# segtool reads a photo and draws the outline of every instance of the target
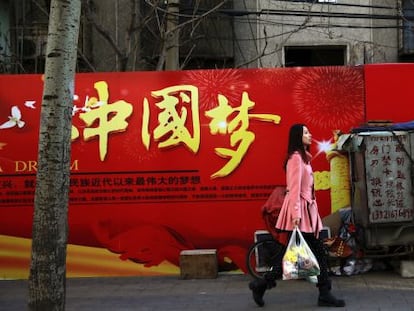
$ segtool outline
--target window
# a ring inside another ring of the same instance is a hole
[[[405,0],[407,1],[403,1],[403,17],[404,15],[403,22],[402,45],[401,54],[413,54],[414,52],[414,34],[412,30],[413,26],[414,12],[414,5],[412,1],[411,1]]]

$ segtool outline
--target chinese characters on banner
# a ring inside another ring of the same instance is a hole
[[[153,97],[163,99],[155,105],[162,110],[158,115],[158,124],[154,131],[154,138],[157,142],[167,135],[167,138],[159,142],[158,147],[163,148],[176,146],[180,143],[184,143],[194,154],[199,150],[200,144],[200,126],[199,113],[198,90],[195,86],[189,85],[179,85],[152,92]],[[204,113],[211,119],[209,126],[211,135],[223,134],[221,135],[230,134],[230,146],[236,146],[235,150],[228,148],[215,148],[216,153],[223,158],[230,158],[225,166],[210,176],[213,178],[220,177],[224,177],[232,173],[242,161],[250,146],[255,141],[255,136],[253,132],[249,130],[249,119],[258,119],[262,121],[270,121],[278,124],[282,118],[278,115],[268,114],[249,114],[249,111],[256,106],[254,102],[250,100],[247,92],[243,92],[241,105],[238,107],[232,107],[225,96],[218,94],[218,106]],[[142,134],[142,140],[147,149],[149,149],[150,143],[150,134],[148,130],[148,125],[150,116],[148,99],[144,98],[144,105]],[[186,126],[187,116],[189,116],[188,108],[190,108],[190,115],[192,120],[192,124],[193,136]],[[180,109],[179,103],[183,105]],[[233,119],[230,118],[234,115]]]
[[[195,155],[198,151],[200,146],[200,127],[198,89],[192,85],[178,85],[151,92],[154,98],[161,99],[156,105],[160,110],[158,114],[158,123],[153,132],[153,138],[158,144],[158,148],[170,148],[182,144],[189,148]],[[211,135],[224,134],[230,134],[230,145],[236,149],[224,148],[215,148],[216,152],[219,156],[230,159],[223,168],[211,175],[212,178],[224,177],[232,173],[242,161],[244,156],[255,139],[255,134],[249,130],[249,119],[257,119],[261,121],[268,121],[278,124],[282,118],[278,115],[272,114],[249,114],[249,110],[255,107],[255,102],[251,101],[247,92],[243,92],[241,105],[237,108],[230,105],[227,98],[222,95],[218,95],[218,103],[217,107],[205,112],[206,116],[212,119],[209,125]],[[111,132],[124,132],[129,125],[127,121],[133,111],[133,106],[124,100],[120,100],[113,103],[108,103],[109,96],[108,85],[105,81],[97,81],[94,86],[98,94],[98,98],[92,97],[88,99],[79,116],[86,126],[83,132],[84,141],[87,141],[95,137],[99,137],[99,148],[100,160],[104,162],[108,149],[108,137]],[[142,128],[141,136],[143,145],[149,150],[151,139],[151,134],[149,129],[150,117],[150,107],[148,99],[144,98],[143,105]],[[73,125],[72,130],[72,140],[78,139],[80,135],[79,130]],[[187,117],[192,122],[189,127]],[[93,123],[98,123],[98,127],[93,127]]]
[[[109,134],[113,132],[118,132],[125,131],[128,126],[128,122],[126,120],[131,114],[133,110],[132,105],[124,100],[120,100],[113,103],[108,103],[109,95],[108,86],[105,81],[99,81],[94,84],[96,90],[98,94],[98,98],[92,97],[86,101],[85,106],[82,111],[85,111],[78,116],[85,123],[86,127],[83,133],[84,140],[87,141],[95,137],[99,137],[99,148],[100,160],[104,161],[107,153],[108,139]],[[72,140],[76,140],[79,136],[79,131],[76,127],[72,126]],[[96,127],[92,127],[93,124],[98,121],[100,126]],[[75,105],[74,111],[76,111],[76,107]]]
[[[413,218],[413,213],[411,189],[412,189],[410,173],[411,163],[404,149],[405,147],[409,151],[409,138],[408,134],[400,134],[393,136],[392,133],[376,133],[365,137],[366,151],[366,165],[367,189],[369,212],[369,219],[371,223],[384,223],[404,221],[411,221]]]
[[[111,136],[116,133],[127,135],[130,128],[138,126],[133,122],[141,121],[141,143],[138,138],[134,143],[141,144],[148,151],[152,148],[160,150],[184,146],[194,155],[198,154],[201,143],[201,130],[199,96],[199,89],[193,85],[176,85],[151,91],[151,98],[144,97],[142,101],[142,116],[131,121],[131,116],[138,107],[123,99],[110,100],[110,83],[104,80],[98,80],[93,83],[94,93],[86,96],[83,106],[73,106],[72,142],[83,141],[87,144],[92,140],[96,140],[100,162],[105,162],[110,154]],[[80,168],[80,160],[76,159],[71,163],[70,201],[71,205],[82,204],[107,204],[169,202],[196,202],[203,201],[256,200],[266,198],[274,184],[260,184],[247,183],[242,185],[222,184],[218,186],[206,183],[198,170],[184,169],[120,171],[83,172]],[[226,160],[225,164],[215,172],[210,172],[209,179],[222,178],[230,175],[242,162],[255,140],[255,133],[250,127],[250,120],[270,122],[276,125],[280,123],[281,118],[278,114],[261,113],[250,113],[255,107],[255,102],[251,100],[248,92],[244,91],[241,95],[241,103],[230,103],[226,96],[218,94],[216,103],[202,114],[208,119],[209,132],[205,133],[211,136],[220,135],[228,137],[227,144],[230,148],[219,146],[214,148],[216,155]],[[36,161],[15,161],[15,172],[23,173],[4,180],[0,184],[0,203],[5,206],[19,206],[32,205],[35,185]]]
[[[143,204],[162,202],[190,202],[194,203],[206,201],[223,201],[241,200],[248,201],[268,198],[268,192],[274,188],[273,184],[254,185],[254,184],[218,186],[201,184],[201,177],[197,171],[188,170],[169,172],[146,171],[124,173],[120,172],[107,172],[99,174],[83,173],[72,173],[70,180],[70,205],[116,204]],[[24,174],[11,176],[0,179],[0,204],[4,207],[11,207],[32,205],[35,191],[35,174]]]

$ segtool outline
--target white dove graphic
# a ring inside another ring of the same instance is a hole
[[[21,120],[21,113],[20,109],[16,106],[12,106],[11,111],[11,116],[8,117],[9,119],[10,120],[0,125],[0,129],[5,129],[13,127],[17,125],[20,129],[21,128],[25,125],[25,122]]]
[[[37,102],[35,101],[26,101],[24,105],[29,108],[33,109],[37,108],[33,105]]]

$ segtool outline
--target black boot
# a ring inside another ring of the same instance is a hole
[[[267,289],[269,289],[273,288],[277,286],[276,280],[277,276],[277,272],[276,274],[273,270],[264,274],[264,278],[267,284]]]
[[[320,284],[318,284],[319,290],[318,306],[335,307],[344,307],[345,305],[345,301],[341,299],[337,299],[336,297],[331,294],[331,285],[330,281]]]
[[[277,274],[273,271],[270,271],[266,273],[265,272],[264,279],[257,279],[249,283],[249,288],[252,290],[253,298],[256,304],[260,307],[264,306],[264,302],[263,297],[266,290],[266,289],[270,289],[275,287],[277,286],[276,281]]]
[[[252,290],[253,298],[255,302],[259,307],[263,307],[264,306],[264,302],[263,297],[266,290],[268,286],[266,280],[262,279],[258,279],[251,281],[249,284],[249,288]]]

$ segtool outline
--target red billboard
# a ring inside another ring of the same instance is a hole
[[[288,128],[294,123],[307,123],[315,141],[313,148],[316,193],[323,217],[350,203],[346,161],[332,151],[336,131],[346,132],[371,118],[386,118],[390,116],[381,97],[372,95],[376,90],[376,83],[384,81],[376,77],[395,67],[372,67],[375,79],[367,81],[364,75],[371,77],[371,69],[366,67],[327,67],[111,73],[77,74],[76,79],[73,113],[69,222],[68,276],[106,275],[141,275],[177,272],[180,251],[190,249],[217,248],[220,270],[244,270],[244,257],[255,230],[264,229],[260,209],[273,187],[286,183],[282,166],[286,149]],[[25,277],[28,271],[40,117],[43,83],[41,75],[1,75],[0,80],[0,249],[0,277]],[[406,121],[407,111],[392,114],[394,121]],[[413,66],[406,66],[404,71],[408,78]],[[104,264],[103,256],[111,264]]]

